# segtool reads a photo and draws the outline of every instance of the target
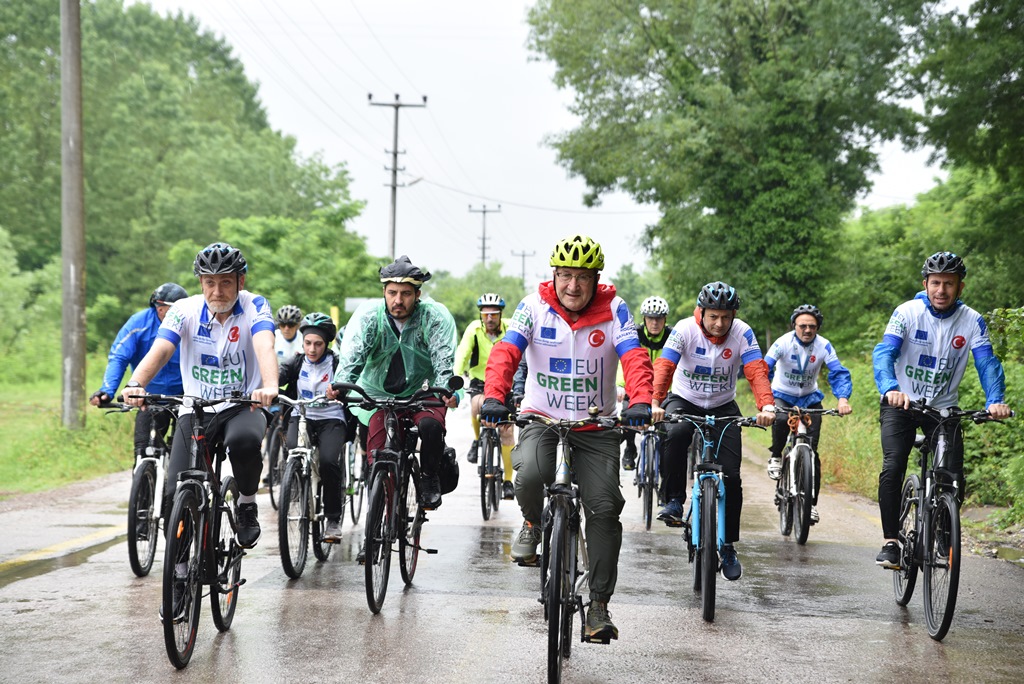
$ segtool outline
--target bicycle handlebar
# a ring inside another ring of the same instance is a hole
[[[522,413],[512,416],[508,422],[513,422],[521,428],[531,422],[536,422],[552,428],[561,429],[571,429],[591,425],[596,425],[605,429],[614,429],[622,427],[617,419],[613,417],[595,416],[577,420],[555,419],[535,413]]]
[[[191,409],[201,409],[215,406],[224,403],[229,403],[255,405],[261,405],[259,401],[252,399],[249,394],[239,393],[233,393],[232,395],[212,400],[186,395],[142,394],[133,397],[141,400],[145,406],[154,406],[168,409],[167,405],[176,405]],[[117,402],[124,402],[123,395],[118,395]]]
[[[690,422],[697,426],[704,425],[708,425],[713,426],[717,424],[734,424],[740,427],[756,427],[766,429],[756,424],[756,417],[736,416],[729,416],[697,415],[681,413],[666,413],[665,417],[656,424]]]
[[[403,409],[415,407],[437,407],[445,405],[444,400],[452,396],[458,388],[428,387],[419,390],[409,397],[403,398],[394,397],[376,398],[369,396],[363,388],[353,383],[333,383],[330,388],[343,395],[334,400],[344,404],[351,404],[358,403],[359,407],[365,410],[373,410],[385,408],[396,409]],[[347,392],[353,392],[360,396],[346,395]]]
[[[986,422],[1002,422],[1002,419],[993,418],[986,410],[966,409],[960,409],[956,407],[942,408],[941,409],[928,406],[924,398],[916,402],[912,402],[907,410],[916,412],[936,418],[941,422],[952,420],[959,420],[968,419],[978,424]],[[1015,412],[1011,410],[1010,417],[1015,417]]]

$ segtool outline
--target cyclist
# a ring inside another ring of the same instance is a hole
[[[650,296],[643,301],[639,310],[644,322],[636,327],[641,346],[648,351],[652,364],[661,354],[663,348],[673,328],[666,325],[669,308],[668,302],[660,296]],[[624,470],[631,471],[635,469],[637,451],[635,442],[637,434],[633,431],[626,430],[622,431],[622,440],[626,446],[622,459],[622,466]],[[619,400],[628,405],[628,397],[624,391],[624,381],[621,365],[618,377],[618,384]]]
[[[967,270],[962,258],[950,252],[937,252],[926,259],[921,270],[924,290],[895,309],[890,318],[882,340],[873,350],[874,377],[881,396],[880,416],[883,459],[878,492],[880,515],[885,541],[875,563],[887,569],[899,569],[900,551],[897,538],[901,490],[908,459],[918,427],[931,441],[938,423],[931,417],[906,411],[911,402],[924,399],[934,408],[954,407],[958,402],[958,388],[965,372],[968,353],[972,355],[986,399],[986,409],[993,418],[1009,418],[1011,411],[1005,400],[1005,381],[1001,361],[994,355],[984,320],[980,314],[960,301]],[[960,500],[964,493],[962,428],[956,423],[950,442],[949,460],[945,466],[956,475]]]
[[[93,406],[101,407],[109,402],[115,396],[128,365],[134,370],[152,346],[161,323],[173,303],[188,296],[184,288],[175,283],[164,283],[155,289],[149,298],[149,307],[134,314],[128,319],[117,334],[108,354],[108,362],[101,388],[91,395],[90,402]],[[143,455],[148,444],[150,428],[155,423],[158,440],[163,442],[170,424],[170,415],[165,411],[138,411],[136,417],[134,439],[135,455]],[[156,374],[150,385],[152,392],[163,394],[181,394],[183,389],[177,349],[172,358],[175,363],[169,365]]]
[[[483,402],[484,376],[488,358],[494,344],[505,335],[510,321],[502,316],[505,305],[504,299],[495,293],[485,293],[476,300],[481,317],[468,325],[456,351],[454,370],[458,374],[470,374],[470,381],[467,393],[470,397],[471,417],[475,438],[471,445],[467,460],[471,463],[477,463],[480,428],[480,408]],[[511,451],[514,445],[514,437],[511,423],[499,427],[502,459],[504,466],[503,499],[514,499],[512,479]]]
[[[302,337],[298,333],[298,327],[303,318],[300,308],[294,305],[285,305],[278,309],[275,316],[275,322],[277,326],[275,333],[275,350],[279,365],[292,361],[294,357],[303,353],[304,349]]]
[[[504,339],[494,346],[487,367],[482,419],[489,425],[508,418],[509,412],[504,402],[521,359],[526,356],[528,371],[520,411],[536,413],[556,419],[586,419],[589,406],[596,406],[603,417],[615,414],[615,370],[621,358],[631,405],[622,412],[624,422],[642,426],[650,420],[650,400],[653,371],[649,357],[642,348],[626,302],[616,295],[614,286],[598,283],[605,260],[600,245],[587,236],[575,235],[557,242],[550,259],[554,277],[520,301]],[[582,429],[571,432],[570,443],[579,453],[573,464],[587,516],[586,537],[591,567],[590,600],[585,627],[589,639],[618,638],[618,632],[606,607],[615,589],[622,530],[619,516],[625,502],[619,487],[619,439],[616,431]],[[540,538],[545,485],[554,482],[558,434],[534,422],[521,429],[515,458],[519,467],[514,490],[525,520],[510,553],[515,560],[533,561]]]
[[[707,284],[700,290],[693,316],[677,323],[655,365],[653,420],[660,420],[665,413],[680,412],[693,415],[736,416],[741,412],[735,401],[737,382],[741,371],[751,385],[758,408],[757,424],[767,427],[774,421],[774,407],[767,367],[752,329],[735,315],[741,304],[736,290],[724,282],[716,281]],[[717,445],[717,459],[724,475],[726,504],[725,541],[721,552],[722,574],[727,581],[741,578],[742,568],[733,544],[739,539],[742,505],[741,456],[742,444],[739,427],[732,425],[723,431],[720,426],[710,427],[710,436]],[[682,522],[686,482],[686,453],[695,429],[691,423],[685,422],[668,426],[661,462],[662,499],[667,502],[657,517],[670,525],[677,525]]]
[[[384,298],[363,303],[353,314],[347,325],[335,381],[359,384],[372,398],[409,397],[425,385],[445,387],[452,376],[456,344],[456,328],[454,320],[447,308],[429,297],[421,297],[421,287],[432,275],[411,264],[408,256],[403,255],[378,271]],[[456,407],[463,394],[460,389],[445,401],[446,406],[427,408],[413,416],[420,438],[420,504],[427,509],[435,509],[442,504],[439,475],[444,448],[446,409]],[[352,412],[368,423],[367,453],[372,461],[373,451],[383,447],[386,440],[383,411],[369,416],[361,409],[353,408]],[[327,395],[333,397],[338,395],[332,390]]]
[[[821,409],[824,395],[818,388],[817,380],[822,364],[828,368],[828,384],[838,401],[837,410],[841,416],[853,412],[848,400],[852,392],[852,380],[849,370],[843,366],[830,342],[818,334],[824,318],[817,306],[804,304],[795,308],[790,318],[793,329],[775,341],[766,356],[776,408],[796,407]],[[780,420],[773,423],[771,454],[767,468],[770,479],[777,480],[781,477],[782,454],[789,432],[788,424]],[[821,420],[821,415],[812,415],[808,430],[815,462],[815,482],[810,517],[812,524],[818,522],[820,517],[816,507],[820,486],[820,461],[818,450]]]
[[[319,470],[323,485],[323,507],[327,522],[323,537],[327,541],[340,541],[342,536],[341,521],[344,503],[342,492],[345,486],[345,463],[342,457],[347,436],[345,409],[337,403],[324,406],[310,405],[306,410],[307,428],[311,442],[319,447]],[[328,348],[337,333],[337,327],[328,314],[313,311],[302,318],[298,333],[302,337],[304,353],[293,357],[280,368],[279,383],[283,394],[294,400],[299,398],[308,399],[326,393],[338,365],[338,357]],[[299,416],[294,414],[288,424],[286,444],[289,451],[298,445]]]
[[[249,394],[263,406],[269,406],[278,393],[277,378],[278,371],[274,351],[274,325],[270,306],[265,297],[244,290],[247,268],[246,261],[240,250],[219,241],[200,250],[192,266],[203,293],[177,301],[166,315],[151,349],[135,369],[123,392],[128,403],[142,405],[135,395],[144,394],[154,378],[173,356],[180,344],[180,366],[185,394],[211,399],[229,397],[234,390]],[[239,488],[237,539],[242,548],[254,548],[261,535],[255,498],[262,468],[261,442],[266,426],[265,412],[238,405],[225,404],[207,410],[204,420],[208,430],[206,437],[209,444],[223,443]],[[173,496],[178,473],[187,466],[193,415],[184,409],[179,418],[172,445],[164,495],[166,499]]]

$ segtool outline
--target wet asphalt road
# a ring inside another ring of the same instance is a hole
[[[238,610],[231,631],[219,635],[204,601],[197,645],[190,666],[180,674],[167,662],[158,616],[162,548],[149,578],[136,578],[129,569],[123,533],[130,474],[122,473],[47,494],[0,501],[0,682],[75,681],[303,682],[352,680],[362,682],[536,682],[545,681],[545,628],[537,599],[539,573],[508,562],[510,541],[522,522],[514,502],[505,502],[489,523],[481,520],[476,472],[463,461],[460,486],[430,518],[422,543],[441,552],[421,557],[413,588],[404,590],[395,561],[384,611],[373,617],[366,606],[362,568],[353,562],[361,529],[346,521],[346,537],[325,564],[311,559],[301,580],[287,580],[278,557],[276,519],[265,494],[259,496],[264,537],[244,562]],[[621,474],[627,502],[617,592],[610,606],[621,637],[609,646],[576,644],[564,671],[565,682],[730,682],[795,681],[1018,682],[1024,680],[1020,654],[1024,649],[1024,569],[1008,562],[966,555],[963,564],[960,597],[951,632],[941,644],[927,637],[919,589],[907,609],[893,603],[890,574],[872,565],[881,539],[875,504],[852,496],[824,491],[819,506],[822,517],[804,548],[779,535],[770,482],[757,458],[745,462],[743,538],[737,546],[745,573],[738,583],[719,582],[716,622],[703,623],[679,531],[660,526],[644,532],[631,472]],[[450,415],[449,442],[464,455],[471,437],[467,411]]]

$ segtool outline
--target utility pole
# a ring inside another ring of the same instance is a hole
[[[481,248],[481,263],[486,266],[486,217],[487,213],[500,213],[501,209],[501,205],[499,204],[496,209],[488,209],[486,205],[483,205],[482,209],[473,209],[472,205],[469,205],[469,212],[474,213],[481,213],[483,221],[482,225]]]
[[[513,251],[511,251],[512,256],[521,258],[521,276],[523,283],[524,289],[528,289],[525,276],[525,258],[534,256],[537,252],[533,251],[528,253],[524,251],[520,252]]]
[[[395,94],[395,101],[391,103],[372,101],[372,93],[368,93],[368,99],[370,106],[385,106],[394,108],[393,145],[390,151],[392,158],[392,166],[384,168],[391,171],[391,182],[385,185],[391,187],[390,206],[389,235],[389,252],[392,259],[396,258],[396,225],[397,191],[399,185],[397,181],[397,174],[399,170],[398,163],[398,134],[399,110],[404,107],[410,107],[421,108],[426,107],[427,96],[422,96],[422,104],[401,103],[399,94]]]
[[[82,429],[85,424],[85,240],[82,119],[82,85],[80,0],[60,0],[61,105],[61,181],[62,237],[62,417],[63,425],[70,429]]]

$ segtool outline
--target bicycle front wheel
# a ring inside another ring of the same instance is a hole
[[[237,517],[238,487],[233,477],[228,476],[223,481],[220,493],[220,499],[213,522],[214,526],[212,538],[216,546],[211,549],[212,554],[210,567],[217,573],[210,590],[211,608],[214,624],[221,633],[230,629],[237,604],[241,563],[243,552],[237,543],[231,521]]]
[[[953,494],[947,491],[939,495],[929,517],[929,544],[924,550],[924,605],[929,634],[934,640],[941,641],[948,632],[954,613],[958,591],[960,568],[960,533],[959,506]]]
[[[400,508],[398,518],[402,528],[402,534],[399,538],[399,550],[400,570],[403,580],[407,586],[411,585],[418,565],[418,559],[420,548],[420,532],[422,527],[423,513],[419,507],[418,498],[419,466],[415,459],[410,458],[404,478],[403,488],[404,496],[399,503]]]
[[[364,540],[365,562],[365,588],[368,605],[372,613],[376,614],[380,612],[385,599],[390,570],[393,523],[392,519],[393,511],[392,499],[394,495],[391,474],[384,470],[379,470],[372,483],[370,489]]]
[[[645,529],[649,531],[652,524],[655,481],[655,474],[654,470],[656,459],[655,450],[656,446],[654,437],[645,436],[642,440],[641,444],[643,468],[642,476],[643,480],[642,486],[643,494],[643,517]]]
[[[491,485],[493,474],[492,448],[493,444],[489,431],[481,431],[479,442],[479,451],[478,466],[480,478],[480,499],[482,516],[485,521],[489,520],[491,514],[493,489]]]
[[[366,487],[365,476],[366,478],[365,459],[359,447],[357,440],[353,440],[348,446],[349,480],[351,484],[349,499],[349,508],[351,520],[354,525],[358,524],[362,512]]]
[[[716,594],[716,581],[718,570],[718,553],[717,544],[718,538],[717,521],[718,496],[716,479],[709,477],[701,482],[701,518],[700,525],[701,537],[700,541],[701,553],[701,577],[702,589],[701,598],[702,616],[705,621],[710,622],[714,621]]]
[[[914,591],[918,574],[917,549],[919,541],[917,531],[919,504],[919,481],[916,475],[912,475],[905,480],[901,498],[898,539],[901,547],[901,567],[893,572],[893,580],[895,600],[898,605],[905,606],[910,600]]]
[[[791,495],[792,463],[791,454],[787,453],[783,459],[783,463],[780,478],[777,482],[776,497],[776,503],[779,513],[779,525],[780,533],[784,536],[789,536],[793,528],[793,499]]]
[[[199,501],[194,489],[187,487],[178,490],[169,520],[164,562],[162,596],[164,642],[169,660],[179,670],[187,666],[193,652],[197,635],[200,604],[202,596],[202,532],[204,525],[199,512]]]
[[[813,477],[812,473],[813,457],[809,447],[798,445],[793,452],[793,474],[796,487],[796,494],[793,502],[793,522],[795,541],[802,545],[806,543],[810,527],[810,512],[813,493]]]
[[[298,579],[303,572],[308,553],[309,531],[309,483],[302,475],[302,458],[289,458],[285,469],[280,491],[280,506],[278,510],[279,549],[283,569],[290,579]]]
[[[323,562],[327,561],[334,545],[333,543],[325,541],[324,536],[327,520],[323,508],[323,495],[324,485],[322,479],[318,484],[313,509],[313,514],[310,523],[310,528],[312,539],[312,544],[314,555],[318,561]]]
[[[702,435],[700,431],[695,429],[687,455],[687,482],[692,483],[694,479],[694,471],[696,464],[700,462],[704,444]]]
[[[565,608],[565,595],[569,590],[566,586],[567,569],[565,552],[568,538],[567,521],[564,509],[559,507],[554,510],[550,543],[550,557],[547,562],[546,594],[545,599],[548,628],[548,640],[547,655],[549,684],[561,682],[562,658],[562,613]]]
[[[134,574],[139,577],[146,576],[150,572],[156,551],[159,516],[156,511],[156,500],[162,500],[162,493],[159,497],[155,491],[156,467],[152,461],[144,461],[134,474],[129,500],[127,526],[129,563]]]

